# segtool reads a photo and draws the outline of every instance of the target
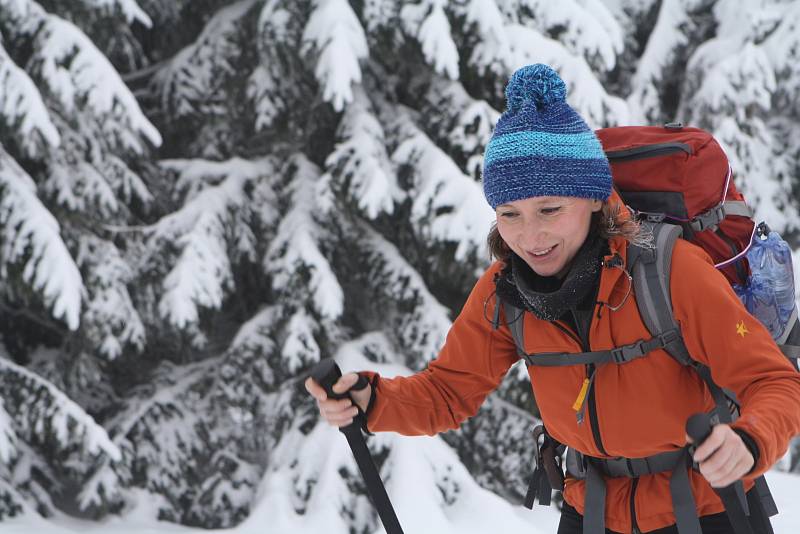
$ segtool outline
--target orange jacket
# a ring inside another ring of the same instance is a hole
[[[737,296],[703,250],[683,240],[677,241],[672,262],[671,291],[674,313],[692,357],[709,366],[718,385],[734,390],[742,404],[741,417],[733,424],[754,438],[761,454],[757,465],[746,481],[746,488],[786,452],[790,438],[800,433],[800,376],[779,350],[766,329],[744,309]],[[448,334],[444,347],[428,368],[412,376],[384,379],[373,374],[376,394],[367,424],[371,431],[393,431],[408,435],[430,435],[458,427],[462,421],[476,413],[487,395],[498,386],[510,366],[519,360],[511,334],[505,325],[494,331],[485,314],[484,303],[490,298],[488,316],[493,308],[494,275],[503,267],[498,261],[481,276]],[[597,367],[594,385],[601,442],[610,457],[644,457],[685,446],[685,421],[696,412],[711,410],[715,406],[706,386],[693,370],[683,367],[659,349],[644,357],[622,365],[608,364]],[[584,365],[564,367],[528,367],[528,371],[544,423],[553,438],[590,456],[604,457],[594,439],[589,419],[578,425],[573,407],[585,377]],[[631,294],[617,312],[604,307],[599,318],[594,314],[589,334],[590,350],[605,350],[650,337]],[[636,520],[641,531],[655,530],[675,523],[669,487],[669,472],[641,477],[635,496]],[[525,313],[526,352],[583,352],[579,343],[556,326]],[[606,528],[621,532],[631,532],[631,478],[607,479]],[[616,305],[625,297],[629,282],[619,268],[602,267],[598,300]],[[720,512],[725,508],[703,476],[691,470],[689,476],[700,516]],[[568,477],[564,492],[565,500],[583,514],[585,482]],[[611,253],[626,257],[625,240],[615,237],[609,242]]]

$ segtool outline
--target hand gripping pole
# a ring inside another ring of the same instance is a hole
[[[402,528],[396,515],[378,471],[372,459],[359,423],[355,421],[349,425],[339,428],[346,438],[366,484],[369,495],[385,528],[387,534],[403,534]],[[338,399],[348,398],[348,393],[338,394],[333,392],[332,387],[342,375],[339,367],[332,359],[326,359],[318,363],[311,371],[311,376],[320,386],[324,388],[329,398]]]
[[[722,501],[735,534],[754,534],[748,516],[747,505],[741,480],[726,487],[714,489]],[[686,425],[686,432],[693,439],[695,447],[699,446],[708,438],[712,431],[711,417],[705,413],[696,413],[688,419]]]

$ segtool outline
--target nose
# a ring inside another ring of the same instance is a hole
[[[530,218],[525,221],[520,230],[520,234],[518,238],[518,243],[527,250],[533,250],[546,244],[547,232],[546,228],[535,218]]]

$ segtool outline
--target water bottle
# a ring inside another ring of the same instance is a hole
[[[763,221],[758,227],[747,255],[751,270],[751,274],[746,287],[736,285],[734,288],[748,311],[765,325],[774,339],[778,340],[783,335],[795,306],[795,293],[791,251],[788,245],[777,232],[771,231]]]

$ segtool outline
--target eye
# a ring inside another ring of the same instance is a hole
[[[499,214],[500,217],[509,220],[517,217],[518,213],[511,211],[501,211]]]
[[[556,206],[552,207],[544,207],[540,209],[540,213],[544,214],[545,215],[552,215],[557,213],[561,210],[561,206]]]

